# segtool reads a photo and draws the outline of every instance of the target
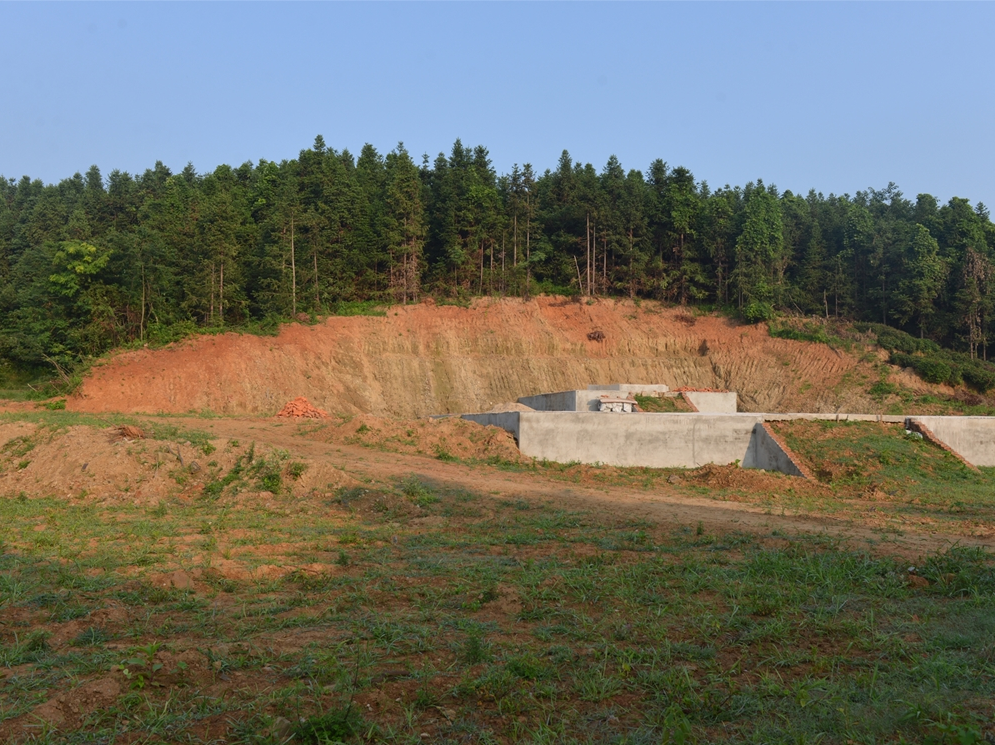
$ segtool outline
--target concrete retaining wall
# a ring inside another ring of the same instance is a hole
[[[803,466],[796,459],[791,451],[768,429],[768,425],[759,422],[754,428],[750,446],[746,457],[742,463],[743,467],[783,472],[789,475],[810,478]]]
[[[916,416],[908,418],[927,427],[936,438],[964,459],[969,464],[980,467],[995,467],[995,417]]]
[[[563,412],[598,412],[600,397],[604,391],[594,390],[573,390],[542,394],[518,398],[518,402],[527,406],[537,411],[550,412],[558,411]]]
[[[746,459],[755,424],[763,422],[759,416],[706,416],[690,414],[627,414],[572,412],[520,413],[519,448],[528,456],[563,463],[569,462],[598,463],[615,466],[668,467],[696,467],[707,463],[726,464]]]
[[[588,391],[614,391],[651,396],[658,395],[670,391],[669,386],[662,384],[597,384],[588,386]]]
[[[708,463],[727,464],[739,461],[743,467],[778,471],[796,476],[807,476],[804,469],[783,444],[764,427],[764,422],[803,419],[900,423],[914,420],[927,428],[937,440],[974,466],[995,467],[995,417],[924,416],[907,418],[894,416],[838,414],[762,414],[662,413],[620,414],[589,411],[537,411],[463,415],[463,419],[500,427],[514,434],[523,455],[563,463],[577,462],[606,465],[662,468],[673,467],[694,468]],[[531,407],[530,400],[589,392],[571,391],[519,399]]]
[[[699,413],[737,413],[737,392],[716,392],[694,391],[685,391],[683,394]]]
[[[650,413],[640,415],[586,412],[506,412],[508,413],[463,415],[465,419],[485,425],[499,426],[513,433],[523,454],[531,457],[564,463],[577,462],[618,466],[663,468],[674,467],[694,468],[708,463],[725,464],[739,462],[745,467],[779,470],[796,475],[801,474],[780,447],[763,432],[763,416],[758,414],[735,414],[729,415]]]
[[[511,433],[515,437],[516,441],[520,442],[519,428],[521,412],[510,412],[471,414],[465,414],[460,418],[485,426],[497,426]]]

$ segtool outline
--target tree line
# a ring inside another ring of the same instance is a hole
[[[539,293],[660,299],[672,303],[734,308],[750,321],[765,320],[782,311],[887,324],[984,359],[995,319],[995,230],[985,206],[957,197],[942,205],[927,193],[908,200],[894,184],[849,195],[797,194],[758,182],[713,190],[687,170],[655,159],[645,171],[625,170],[613,155],[600,171],[563,152],[556,167],[538,174],[529,163],[498,175],[484,146],[466,147],[458,139],[448,154],[416,163],[401,144],[385,156],[367,144],[358,155],[331,149],[320,136],[294,160],[220,167],[200,175],[189,165],[176,174],[159,162],[138,176],[114,170],[106,179],[96,166],[52,186],[29,178],[0,180],[0,358],[17,367],[65,366],[124,343],[166,339],[178,329],[233,326],[333,312],[347,302],[405,303],[427,295],[462,300],[481,295],[528,297]]]

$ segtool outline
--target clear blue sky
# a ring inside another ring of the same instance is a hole
[[[628,168],[644,169],[654,157],[687,167],[713,187],[761,178],[784,189],[847,193],[896,181],[908,197],[927,190],[942,199],[961,196],[995,206],[995,94],[995,4],[636,3],[239,4],[0,3],[0,175],[29,175],[51,183],[97,163],[105,175],[115,168],[139,173],[159,159],[176,171],[190,161],[201,173],[223,163],[293,158],[321,132],[329,146],[357,153],[366,141],[386,153],[401,139],[416,158],[449,150],[455,138],[488,147],[498,172],[528,161],[540,171],[554,167],[562,149],[600,169],[612,153]]]

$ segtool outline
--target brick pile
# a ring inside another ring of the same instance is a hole
[[[277,415],[278,417],[293,418],[310,418],[317,419],[326,417],[327,413],[323,410],[316,408],[304,397],[297,397],[286,404],[283,408]]]

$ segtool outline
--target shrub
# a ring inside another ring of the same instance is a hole
[[[771,320],[774,316],[774,308],[770,303],[758,301],[752,301],[743,308],[742,314],[745,320],[749,323],[757,323]]]

